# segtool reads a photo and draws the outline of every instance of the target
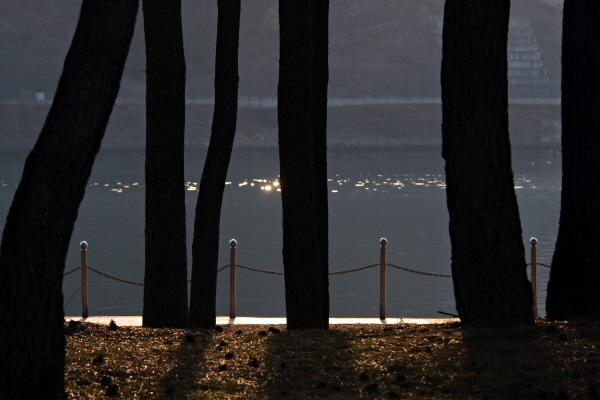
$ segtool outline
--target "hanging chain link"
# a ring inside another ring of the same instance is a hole
[[[77,271],[78,270],[82,268],[80,267],[78,267],[74,269],[63,274],[63,277],[68,275],[72,273]]]
[[[539,263],[539,262],[535,264],[541,266],[545,267],[550,268],[553,266],[547,264]],[[530,263],[525,264],[528,266],[529,266],[532,264]]]
[[[371,265],[359,268],[348,270],[335,272],[331,272],[327,275],[337,275],[354,272],[363,270],[375,267],[381,264],[373,264]]]
[[[134,282],[114,277],[114,276],[109,275],[89,266],[87,266],[87,269],[89,269],[94,272],[105,277],[124,283],[140,286],[144,286],[144,283],[142,283]],[[80,269],[82,267],[78,267],[64,274],[63,276],[66,276]],[[220,272],[229,267],[229,265],[227,265],[217,270],[217,273]],[[191,283],[191,280],[188,280],[187,283]]]
[[[236,264],[236,267],[238,267],[252,271],[270,274],[283,276],[285,274],[281,272],[277,272],[258,269]],[[337,275],[354,272],[363,270],[375,267],[379,265],[380,264],[375,264],[363,267],[349,270],[334,272],[329,273],[328,275]]]
[[[124,283],[140,286],[144,286],[144,283],[140,283],[129,281],[114,277],[97,270],[93,268],[88,266],[87,268],[98,274],[108,278],[111,279]]]
[[[230,266],[229,264],[227,265],[226,265],[223,267],[217,270],[217,274],[218,273],[224,270]]]
[[[425,272],[413,270],[401,267],[388,263],[386,265],[394,268],[408,272],[424,275],[429,276],[439,277],[452,278],[452,275],[441,274]]]
[[[252,271],[270,274],[277,275],[284,275],[284,273],[271,271],[257,269],[241,265],[236,264],[236,267],[238,267]]]

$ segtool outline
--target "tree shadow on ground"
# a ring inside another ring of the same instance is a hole
[[[469,373],[473,386],[477,387],[477,392],[485,394],[488,398],[522,398],[543,399],[600,398],[598,359],[597,343],[600,338],[599,323],[591,321],[578,323],[550,322],[540,319],[535,325],[508,329],[469,329],[463,331],[463,342],[466,352],[464,368]]]
[[[310,398],[333,398],[337,399],[354,398],[386,398],[395,396],[393,365],[395,361],[391,359],[380,363],[365,359],[360,356],[365,350],[379,352],[379,340],[387,334],[381,326],[375,326],[360,328],[357,334],[355,325],[351,334],[346,326],[337,325],[328,330],[287,331],[271,336],[267,342],[264,359],[269,378],[264,387],[266,397],[273,398],[305,399]]]
[[[342,330],[332,329],[330,330],[305,330],[285,331],[273,334],[266,342],[264,358],[264,368],[269,374],[269,378],[264,387],[265,395],[270,398],[324,398],[347,391],[345,383],[348,379],[348,375],[356,375],[355,379],[359,380],[359,373],[355,371],[354,357],[347,334]]]
[[[158,381],[156,394],[158,399],[176,399],[187,398],[190,393],[211,390],[208,386],[199,384],[201,377],[207,373],[206,352],[214,347],[214,332],[205,330],[204,331],[188,332],[183,336],[178,348],[174,350],[173,367]]]

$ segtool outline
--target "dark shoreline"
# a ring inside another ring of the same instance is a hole
[[[341,158],[384,158],[407,157],[441,157],[441,144],[432,144],[428,145],[334,145],[328,147],[328,158],[336,159]],[[239,158],[278,158],[278,146],[258,146],[244,145],[242,146],[234,146],[232,157]],[[560,145],[535,146],[531,145],[513,145],[512,150],[513,156],[561,156],[561,151]],[[120,147],[112,146],[100,150],[97,157],[101,159],[144,158],[144,147]],[[12,150],[0,149],[0,160],[24,160],[29,153],[29,149]],[[205,157],[208,146],[191,145],[186,148],[185,157],[190,158]]]

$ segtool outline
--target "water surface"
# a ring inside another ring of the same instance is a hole
[[[359,268],[379,262],[379,238],[388,238],[387,261],[395,265],[426,272],[450,274],[450,253],[443,162],[438,154],[426,156],[337,156],[329,158],[330,272]],[[143,154],[104,153],[96,162],[76,224],[65,271],[79,266],[79,242],[85,240],[89,243],[88,264],[104,273],[129,281],[144,282],[144,197]],[[281,206],[278,188],[278,159],[273,156],[239,156],[234,153],[227,181],[222,211],[220,265],[228,265],[229,239],[237,239],[237,263],[259,269],[282,272]],[[557,232],[560,206],[560,157],[551,155],[514,156],[515,186],[521,214],[524,243],[529,257],[529,237],[538,237],[538,262],[550,264]],[[455,313],[452,283],[450,278],[425,276],[387,268],[387,317],[439,317],[438,311]],[[379,308],[379,267],[330,277],[331,317],[377,317]],[[285,315],[283,277],[237,269],[237,316],[277,317]],[[141,315],[144,288],[108,279],[89,271],[89,311],[91,315]],[[3,224],[22,170],[23,157],[4,157],[0,162],[0,217]],[[188,243],[190,249],[197,189],[203,162],[203,156],[191,156],[186,160]],[[65,311],[68,316],[81,313],[80,276],[79,271],[64,278]],[[227,269],[218,275],[217,315],[227,315],[229,310],[229,277]],[[548,268],[538,268],[539,312],[544,313]]]

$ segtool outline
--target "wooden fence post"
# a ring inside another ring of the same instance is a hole
[[[381,238],[379,242],[380,242],[380,319],[385,321],[386,317],[386,263],[386,252],[387,238]]]

